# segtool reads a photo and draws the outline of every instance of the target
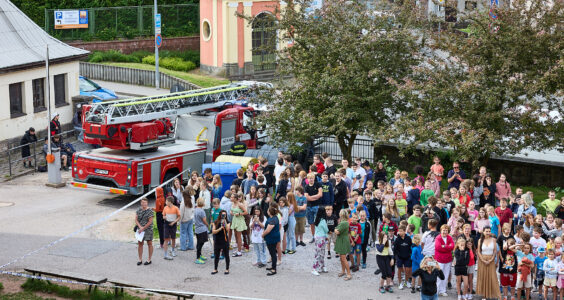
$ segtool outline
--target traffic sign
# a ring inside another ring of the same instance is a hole
[[[157,34],[155,38],[155,43],[158,49],[159,48],[160,48],[162,44],[162,36],[159,34]]]
[[[155,14],[155,35],[160,35],[161,33],[161,14]]]

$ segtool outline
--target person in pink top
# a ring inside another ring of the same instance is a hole
[[[443,174],[444,176],[444,168],[440,163],[440,158],[436,156],[433,159],[434,164],[430,167],[430,171],[435,175],[439,185],[440,186],[442,179]]]
[[[437,280],[437,284],[438,292],[440,296],[448,296],[446,292],[448,279],[450,272],[451,266],[453,259],[452,252],[454,248],[454,242],[452,238],[449,234],[449,226],[445,224],[441,226],[440,235],[435,238],[435,258],[438,263],[440,268],[443,272],[445,276],[443,280]]]
[[[504,198],[508,199],[510,194],[511,194],[511,188],[510,184],[506,181],[506,175],[502,173],[500,176],[499,180],[496,184],[496,188],[495,195],[497,202],[495,207],[499,206],[499,201],[503,198]]]

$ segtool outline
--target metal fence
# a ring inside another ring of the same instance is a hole
[[[147,5],[143,6],[109,7],[87,8],[76,8],[73,10],[88,10],[88,28],[72,29],[54,29],[54,12],[60,9],[45,9],[45,21],[44,30],[59,40],[81,40],[85,41],[94,40],[114,40],[117,38],[124,38],[131,39],[137,37],[144,37],[153,36],[154,32],[153,9],[153,5]],[[199,34],[199,4],[189,3],[190,4],[158,5],[158,11],[161,15],[162,23],[162,35],[168,37],[186,36]]]
[[[343,155],[341,151],[337,140],[333,137],[317,137],[314,143],[315,147],[314,154],[321,154],[326,151],[334,160],[343,160]],[[373,140],[366,138],[360,137],[355,140],[353,146],[351,154],[352,158],[360,157],[362,161],[366,160],[373,161],[375,156],[374,153],[374,144]]]
[[[2,179],[8,179],[20,175],[36,171],[39,165],[46,164],[43,151],[42,153],[45,142],[44,137],[35,142],[23,145],[9,146],[7,148],[0,156],[0,174],[2,175]],[[77,131],[73,130],[69,130],[61,133],[64,143],[71,143],[76,149],[78,144],[77,135]],[[28,146],[30,149],[30,157],[23,158],[21,154],[22,148]],[[33,168],[28,169],[23,166],[24,159],[30,159]]]
[[[98,80],[117,82],[135,85],[151,86],[155,86],[155,71],[130,68],[83,62],[80,62],[80,75],[87,77],[91,79]],[[199,89],[200,87],[187,81],[165,74],[160,71],[160,88],[170,88],[176,85],[183,87],[186,90]]]

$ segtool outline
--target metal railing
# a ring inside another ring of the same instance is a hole
[[[316,145],[314,152],[316,154],[321,154],[326,151],[334,160],[342,160],[343,156],[337,140],[333,137],[324,136],[326,137],[319,137],[315,139],[314,145]],[[370,139],[364,138],[360,137],[362,138],[357,138],[354,142],[351,154],[352,158],[359,157],[364,161],[365,160],[373,161],[375,156],[374,155],[374,142]]]
[[[155,71],[130,68],[83,62],[80,62],[80,75],[87,77],[91,79],[124,83],[133,85],[154,86],[155,82]],[[201,87],[179,78],[160,72],[159,75],[161,88],[170,88],[176,85],[183,87],[185,90],[200,89]]]
[[[33,169],[30,171],[37,171],[40,162],[44,162],[43,147],[45,143],[44,137],[34,142],[26,144],[9,147],[5,150],[3,157],[0,157],[0,174],[5,178],[11,178],[14,176],[23,174],[28,172],[30,169],[19,169],[19,163],[29,159],[32,163]],[[77,133],[74,129],[60,133],[63,139],[63,142],[68,143],[75,144],[79,141],[76,141]],[[27,146],[30,148],[30,156],[26,157],[21,157],[22,148]]]

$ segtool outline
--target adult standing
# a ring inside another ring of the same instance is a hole
[[[349,161],[346,159],[342,159],[341,163],[343,167],[346,171],[346,177],[352,180],[353,176],[354,178],[354,173],[353,169],[349,166]]]
[[[337,275],[340,277],[347,275],[344,280],[350,280],[352,277],[349,265],[345,257],[351,252],[351,246],[349,238],[349,226],[348,217],[349,215],[346,209],[341,209],[339,213],[339,223],[335,229],[335,233],[337,237],[334,250],[339,255],[340,259],[341,267],[341,272]]]
[[[480,199],[482,195],[484,190],[483,187],[483,182],[481,179],[480,175],[476,174],[473,177],[474,184],[474,188],[472,191],[472,199],[473,201],[476,205],[478,208],[480,205]]]
[[[478,272],[476,293],[486,298],[491,298],[500,299],[500,291],[499,284],[496,272],[496,265],[498,264],[497,255],[497,246],[496,239],[491,234],[491,228],[487,226],[483,229],[482,235],[478,243]]]
[[[49,128],[50,132],[50,135],[53,136],[59,134],[61,134],[62,130],[61,129],[61,125],[59,121],[59,115],[57,112],[53,112],[55,113],[52,113],[52,117]]]
[[[311,231],[312,237],[310,243],[314,243],[315,229],[314,223],[318,208],[321,203],[321,199],[323,195],[323,189],[320,183],[317,182],[315,173],[309,173],[307,176],[308,183],[305,188],[305,196],[307,201],[306,216]]]
[[[140,241],[138,241],[138,255],[139,259],[137,263],[138,266],[142,264],[143,250],[143,245],[146,240],[148,248],[148,259],[143,265],[149,265],[152,261],[153,247],[152,243],[153,237],[153,211],[148,208],[148,201],[145,197],[140,201],[141,207],[137,210],[135,222],[137,226],[137,231],[139,234],[144,233],[143,239]]]
[[[20,142],[20,145],[22,145],[21,150],[21,155],[23,160],[23,164],[25,168],[30,167],[31,169],[32,165],[32,160],[30,148],[30,144],[37,142],[37,137],[35,133],[35,129],[31,126],[25,133]],[[25,164],[28,163],[30,164]]]
[[[387,181],[387,172],[382,162],[378,162],[374,171],[374,178],[373,180],[375,185],[380,181],[388,182]]]
[[[438,280],[436,284],[437,284],[438,291],[440,296],[449,296],[446,292],[447,288],[447,283],[450,272],[451,266],[453,259],[452,252],[454,248],[454,242],[452,238],[449,234],[449,226],[445,224],[441,226],[440,234],[435,240],[435,258],[438,263],[439,267],[442,271],[444,275],[445,279]]]
[[[214,269],[211,274],[213,275],[218,273],[218,265],[220,258],[221,253],[223,252],[223,257],[225,258],[226,266],[225,275],[229,274],[230,259],[229,254],[229,249],[228,234],[230,231],[230,225],[227,218],[227,212],[220,209],[219,216],[212,225],[212,233],[214,237]]]
[[[342,175],[340,172],[336,172],[335,175],[334,199],[334,204],[333,211],[335,212],[339,211],[344,208],[345,208],[346,200],[348,196],[348,191],[349,193],[347,186],[342,177]]]
[[[160,244],[160,248],[163,248],[164,242],[164,227],[163,211],[165,204],[164,191],[162,187],[157,187],[155,190],[155,198],[156,198],[154,210],[156,214],[157,228],[159,235]]]
[[[269,217],[266,222],[266,228],[263,233],[262,236],[264,239],[271,258],[272,263],[270,268],[266,268],[267,271],[270,271],[265,275],[270,276],[277,274],[277,244],[281,241],[280,230],[280,222],[278,218],[278,210],[274,207],[269,207],[267,213]]]
[[[239,156],[243,156],[245,153],[247,149],[247,145],[243,142],[240,141],[240,137],[236,135],[235,138],[235,143],[233,143],[230,147],[229,153],[230,155]]]
[[[448,184],[449,182],[448,189],[449,189],[453,187],[457,189],[458,190],[462,181],[466,179],[466,175],[464,171],[460,169],[460,165],[458,161],[453,162],[453,169],[448,171],[447,178]]]
[[[183,194],[184,188],[181,184],[179,179],[178,177],[173,180],[173,184],[171,189],[172,193],[172,194],[175,198],[175,203],[173,203],[177,206],[180,206],[180,203],[183,202]]]
[[[413,278],[419,276],[421,280],[421,300],[434,300],[438,299],[437,292],[437,285],[434,283],[445,279],[445,275],[437,263],[432,256],[426,256],[422,261],[419,269],[412,274]]]
[[[188,188],[182,192],[182,201],[180,205],[180,251],[194,250],[194,235],[193,226],[194,222],[193,218],[194,214],[193,207],[193,200],[192,200],[194,192],[192,188]]]

